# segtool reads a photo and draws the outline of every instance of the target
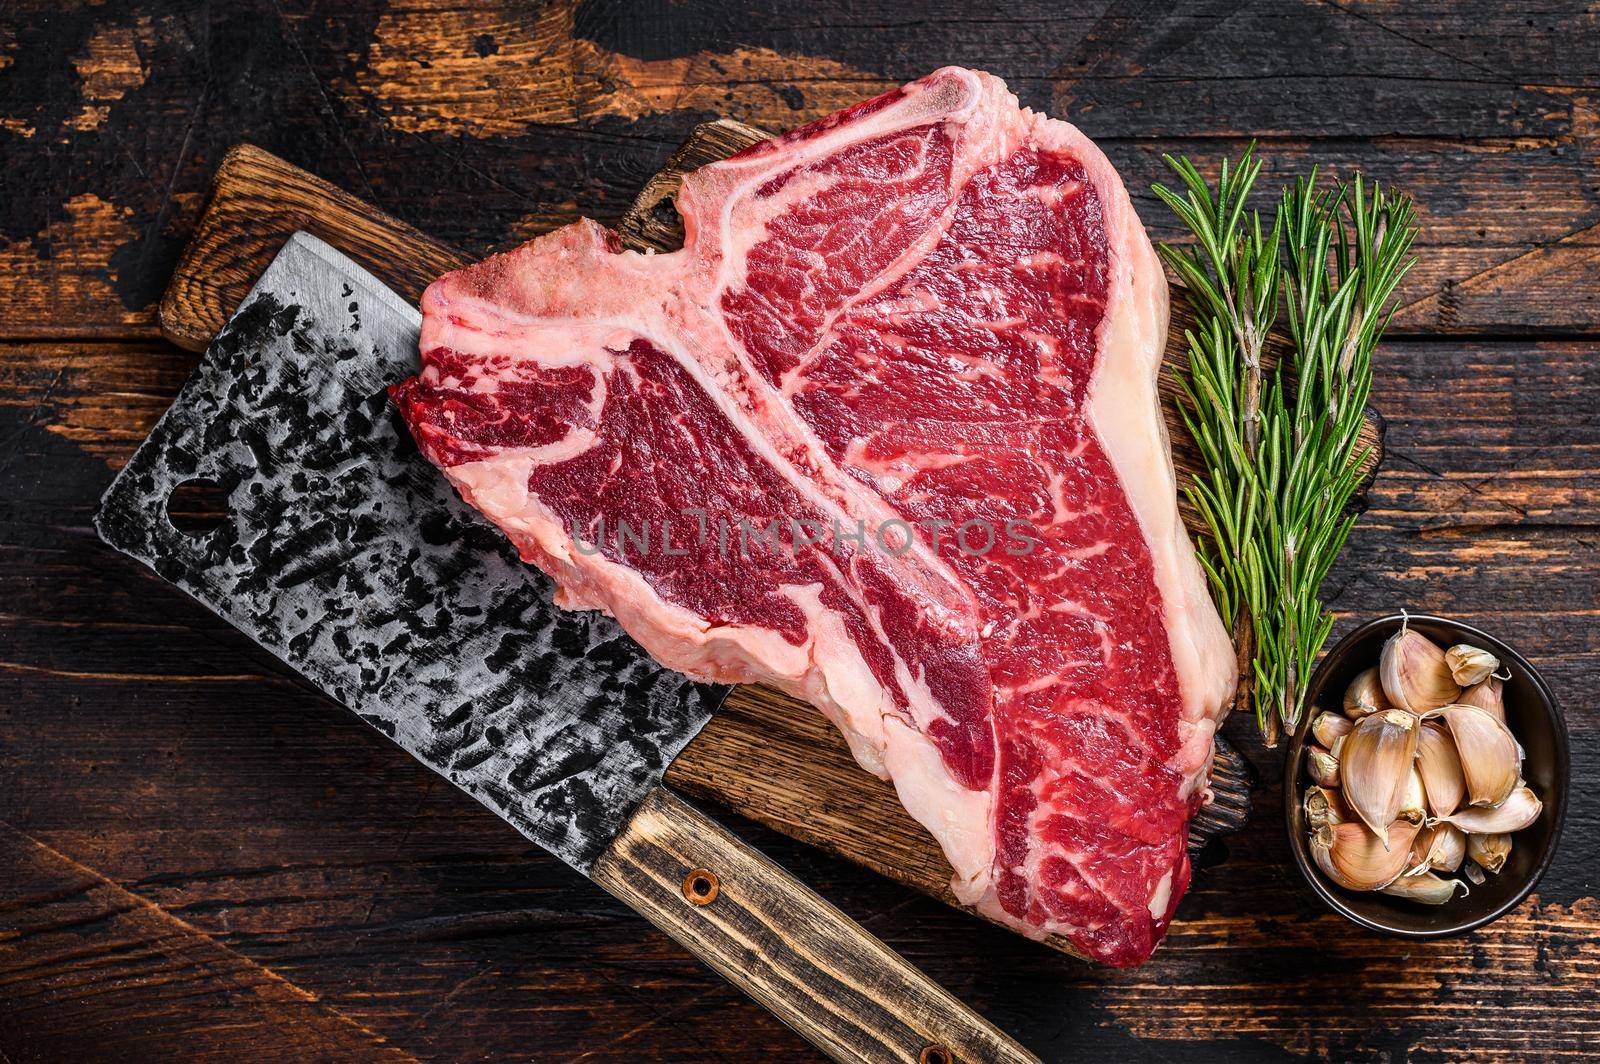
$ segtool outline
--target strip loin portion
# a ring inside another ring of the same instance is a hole
[[[1022,109],[996,78],[952,67],[691,174],[679,196],[687,244],[667,256],[620,251],[614,235],[586,220],[439,280],[423,296],[422,371],[391,393],[424,453],[556,583],[562,606],[607,610],[662,663],[708,681],[771,683],[817,705],[841,728],[862,766],[893,781],[904,805],[944,846],[959,898],[1032,934],[1061,933],[1107,964],[1138,964],[1155,948],[1188,881],[1186,823],[1204,796],[1214,731],[1232,687],[1232,654],[1176,510],[1173,472],[1154,383],[1166,334],[1167,292],[1159,266],[1114,169],[1076,128]]]

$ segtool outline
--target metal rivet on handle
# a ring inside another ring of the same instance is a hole
[[[682,883],[682,893],[690,903],[699,906],[707,905],[716,899],[720,888],[719,880],[714,873],[704,868],[691,869]]]
[[[918,1058],[918,1064],[955,1064],[953,1055],[947,1047],[939,1044],[929,1044],[922,1049]]]

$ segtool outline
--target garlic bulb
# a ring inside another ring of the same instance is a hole
[[[1354,726],[1350,718],[1331,712],[1322,712],[1314,719],[1312,725],[1312,733],[1317,742],[1333,751],[1338,740],[1349,733]]]
[[[1431,720],[1424,722],[1420,730],[1417,754],[1417,769],[1422,778],[1429,808],[1434,817],[1446,816],[1458,809],[1465,797],[1466,787],[1457,749],[1444,724]]]
[[[1469,705],[1482,709],[1502,721],[1506,720],[1502,694],[1503,690],[1503,681],[1491,675],[1485,679],[1464,689],[1458,700],[1458,704]]]
[[[1328,788],[1336,788],[1340,786],[1340,768],[1338,759],[1326,750],[1314,747],[1307,751],[1307,763],[1310,776],[1317,785]]]
[[[1431,905],[1443,905],[1455,895],[1458,887],[1465,894],[1468,890],[1467,885],[1459,880],[1442,878],[1429,871],[1413,875],[1405,875],[1382,888],[1384,893]]]
[[[1442,719],[1448,728],[1457,750],[1470,806],[1496,806],[1505,801],[1517,784],[1521,767],[1521,750],[1505,723],[1479,708],[1454,704],[1445,706],[1428,714],[1429,719]]]
[[[1390,708],[1390,704],[1383,692],[1376,667],[1372,667],[1357,675],[1348,686],[1344,694],[1343,707],[1345,715],[1353,719],[1358,719],[1380,709]]]
[[[1512,847],[1512,840],[1510,834],[1500,833],[1476,834],[1467,836],[1466,851],[1471,860],[1488,872],[1497,874],[1503,869]]]
[[[1532,824],[1542,811],[1542,802],[1524,785],[1517,787],[1501,805],[1494,807],[1469,807],[1442,819],[1470,834],[1503,834],[1520,830]]]
[[[1362,891],[1381,889],[1402,875],[1407,867],[1411,845],[1419,826],[1403,821],[1395,822],[1383,837],[1371,833],[1361,823],[1353,822],[1325,825],[1313,835],[1310,846],[1314,862],[1333,882],[1347,889]]]
[[[1376,833],[1382,834],[1394,823],[1405,800],[1410,772],[1417,747],[1419,724],[1417,717],[1400,709],[1387,709],[1363,717],[1343,742],[1340,776],[1346,802],[1362,821]]]
[[[1426,637],[1403,626],[1385,644],[1380,658],[1379,677],[1385,695],[1393,706],[1418,714],[1454,702],[1461,692],[1460,686],[1453,678],[1443,650]]]
[[[1497,670],[1500,663],[1496,657],[1487,651],[1465,644],[1458,644],[1445,652],[1445,660],[1454,681],[1463,688],[1482,682]]]

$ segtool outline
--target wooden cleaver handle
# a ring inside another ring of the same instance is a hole
[[[1037,1058],[912,966],[859,925],[779,866],[663,787],[651,792],[592,870],[592,880],[644,916],[836,1061],[910,1064],[1037,1062]]]

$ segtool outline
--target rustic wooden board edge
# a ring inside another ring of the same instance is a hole
[[[837,731],[810,706],[771,689],[751,685],[732,690],[723,710],[668,769],[666,783],[959,907],[949,889],[950,869],[936,843],[901,807],[890,785],[860,770]],[[200,351],[222,325],[275,252],[295,229],[307,229],[345,251],[413,301],[436,275],[463,264],[467,257],[283,160],[248,144],[229,152],[217,174],[210,199],[161,303],[162,331],[181,346]],[[1191,826],[1190,849],[1242,826],[1248,815],[1253,771],[1237,752],[1220,740],[1213,779],[1214,802],[1202,809]],[[663,169],[620,224],[625,244],[662,249],[666,212],[659,208],[677,187],[677,176]],[[765,135],[746,126],[713,123],[724,135],[690,140],[673,157],[673,163],[691,169]],[[793,766],[804,766],[809,778],[803,795],[793,790]],[[641,206],[654,214],[655,231],[644,228]],[[1066,939],[1051,938],[1049,945],[1076,954]]]
[[[217,200],[220,192],[227,187],[240,168],[262,163],[267,154],[252,144],[244,143],[229,149],[213,176],[201,215],[158,304],[157,318],[161,334],[172,343],[187,350],[199,352],[204,350],[214,333],[199,324],[197,319],[184,313],[184,304],[198,298],[190,289],[210,284],[215,273],[208,268],[210,248],[205,238],[215,223],[214,208],[220,210]]]
[[[673,250],[683,243],[683,227],[673,203],[684,176],[709,163],[724,159],[744,149],[771,138],[772,134],[753,126],[730,119],[718,119],[697,125],[682,145],[674,151],[662,168],[650,177],[616,225],[617,231],[645,246],[661,251]]]
[[[443,273],[466,264],[469,257],[328,182],[248,142],[229,149],[214,176],[208,200],[157,308],[162,335],[185,350],[203,351],[286,240],[295,230],[305,230],[331,243],[414,302],[428,283]],[[230,196],[229,189],[270,185],[279,193],[269,206],[250,197]]]

